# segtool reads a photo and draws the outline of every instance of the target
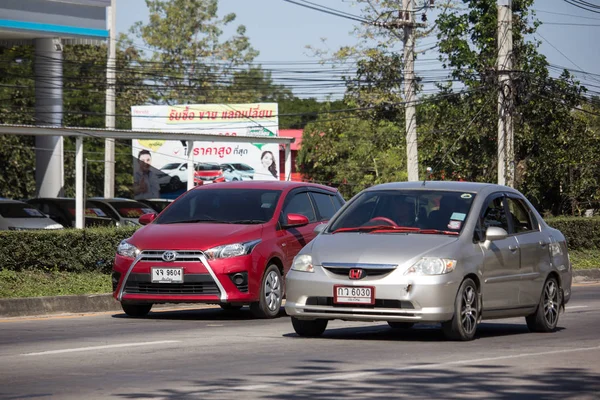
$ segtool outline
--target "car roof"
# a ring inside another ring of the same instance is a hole
[[[212,188],[243,189],[260,189],[283,190],[289,190],[302,187],[306,187],[322,189],[329,191],[337,192],[336,188],[323,185],[305,182],[287,181],[268,181],[255,180],[251,181],[237,181],[225,182],[207,185],[196,186],[193,190],[204,190]]]
[[[483,192],[485,191],[500,190],[508,192],[519,193],[514,189],[509,187],[491,183],[470,182],[456,181],[424,181],[416,181],[412,182],[397,182],[381,184],[365,189],[369,191],[374,190],[413,189],[424,190],[442,190],[461,191],[477,193]]]
[[[11,203],[16,204],[28,204],[22,201],[10,199],[4,198],[0,198],[0,203]]]

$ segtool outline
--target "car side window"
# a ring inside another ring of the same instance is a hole
[[[481,241],[485,239],[485,234],[488,227],[499,227],[504,229],[509,233],[509,227],[504,206],[504,196],[499,196],[489,200],[480,216],[475,234],[475,241]]]
[[[312,192],[311,194],[315,202],[318,212],[320,216],[320,220],[329,220],[335,213],[339,208],[335,206],[334,200],[334,196],[329,195],[322,193],[316,192]]]
[[[316,222],[317,218],[311,202],[307,192],[303,192],[292,195],[293,196],[285,208],[284,213],[284,217],[291,213],[304,215],[308,218],[310,222]]]
[[[525,205],[518,199],[512,198],[508,198],[508,203],[509,209],[513,223],[515,233],[520,233],[532,231],[534,230],[534,225],[531,219],[531,213]]]

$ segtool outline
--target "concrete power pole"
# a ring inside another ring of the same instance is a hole
[[[107,15],[107,22],[109,31],[108,52],[106,75],[107,86],[106,91],[106,110],[105,125],[107,129],[115,129],[115,112],[116,92],[115,88],[116,78],[116,0],[111,0],[111,5]],[[105,139],[105,166],[104,197],[110,198],[114,197],[115,169],[115,139]]]
[[[499,90],[498,99],[498,184],[514,187],[515,166],[514,155],[514,139],[512,115],[514,92],[514,87],[512,83],[510,72],[512,68],[513,45],[512,34],[512,0],[498,0],[498,56],[497,60]]]
[[[403,0],[403,5],[402,18],[404,30],[404,90],[405,112],[406,141],[407,149],[407,163],[408,181],[419,181],[416,116],[414,73],[415,27],[414,0]]]

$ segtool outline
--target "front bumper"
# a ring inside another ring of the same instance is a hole
[[[291,271],[286,276],[286,296],[285,310],[288,315],[301,319],[337,319],[359,321],[435,322],[449,321],[453,316],[455,299],[461,280],[452,274],[433,276],[404,276],[402,271],[396,270],[382,277],[369,277],[359,280],[351,280],[346,276],[333,274],[316,265],[314,273]],[[369,286],[375,289],[375,305],[342,305],[334,304],[334,285],[357,286]]]
[[[210,260],[200,251],[177,251],[179,256],[177,260],[172,262],[166,262],[160,259],[165,250],[141,251],[139,256],[133,259],[116,255],[113,270],[113,296],[117,301],[136,303],[231,303],[246,304],[254,301],[258,298],[254,285],[249,284],[252,277],[254,263],[251,255],[218,260]],[[151,283],[151,273],[153,267],[171,268],[176,267],[183,268],[183,283]],[[246,278],[245,284],[236,285],[231,278],[237,273],[245,274]]]

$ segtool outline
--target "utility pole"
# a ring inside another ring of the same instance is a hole
[[[116,92],[115,88],[116,80],[115,78],[116,74],[116,0],[111,0],[110,8],[107,14],[107,23],[109,31],[106,77],[107,84],[106,91],[106,110],[105,123],[106,129],[115,129],[115,112]],[[115,195],[114,189],[115,175],[115,139],[105,139],[105,169],[104,192],[104,197],[111,198]]]
[[[408,181],[419,181],[418,160],[417,133],[416,126],[416,109],[415,100],[414,67],[415,29],[414,0],[403,0],[403,4],[402,19],[404,31],[404,90],[405,112],[405,122],[407,153],[407,163]]]
[[[512,114],[513,109],[514,87],[512,83],[510,72],[512,68],[513,45],[512,34],[512,0],[498,0],[498,55],[497,62],[499,90],[498,97],[498,184],[514,187],[515,166],[514,153],[514,138]]]

